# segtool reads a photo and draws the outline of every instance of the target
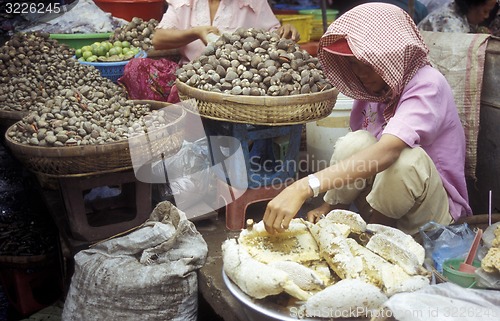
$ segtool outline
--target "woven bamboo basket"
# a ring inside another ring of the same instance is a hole
[[[176,83],[180,98],[183,102],[184,107],[190,112],[212,119],[233,122],[259,125],[276,126],[298,124],[305,123],[326,117],[330,114],[335,104],[338,90],[334,88],[316,93],[285,96],[246,96],[216,93],[197,89],[177,80]]]
[[[8,128],[28,114],[28,112],[16,111],[12,111],[0,110],[0,130],[3,135]]]
[[[130,145],[133,144],[136,153],[148,153],[159,159],[160,155],[171,155],[177,152],[182,145],[184,134],[183,124],[186,111],[181,107],[160,102],[155,102],[151,109],[157,109],[161,106],[170,108],[167,118],[168,124],[157,130],[133,137],[127,140],[98,145],[51,147],[44,147],[22,144],[11,139],[8,134],[17,124],[10,126],[5,134],[6,143],[16,158],[29,170],[36,173],[38,177],[74,177],[115,172],[133,168],[130,153]],[[145,142],[145,144],[138,144],[138,142]]]

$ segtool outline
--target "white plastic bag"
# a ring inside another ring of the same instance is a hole
[[[393,296],[387,301],[383,305],[389,309],[390,316],[399,321],[427,321],[431,320],[448,321],[496,321],[500,319],[500,291],[488,290],[467,289],[452,283],[447,282],[426,287],[418,291],[410,293],[399,293]]]

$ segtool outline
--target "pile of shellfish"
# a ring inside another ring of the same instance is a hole
[[[178,69],[177,78],[188,85],[206,91],[236,95],[269,96],[281,96],[314,93],[332,88],[331,84],[325,78],[318,59],[299,47],[295,41],[279,37],[277,33],[253,28],[248,29],[239,29],[231,34],[227,33],[223,34],[214,43],[209,43],[200,57]]]
[[[65,66],[67,60],[73,53],[69,47],[62,45],[58,45],[57,41],[49,38],[49,33],[35,32],[33,33],[17,33],[0,48],[0,100],[2,103],[0,109],[8,111],[28,111],[30,106],[35,102],[41,102],[58,90],[60,80],[66,81],[66,74],[59,75],[59,71],[70,69]],[[75,69],[72,74],[79,74]]]
[[[110,143],[125,140],[134,135],[144,133],[146,128],[158,128],[168,124],[164,112],[160,110],[151,111],[149,105],[140,103],[118,96],[108,96],[110,92],[96,91],[86,84],[77,88],[60,90],[60,94],[34,106],[31,113],[16,124],[15,129],[8,132],[8,136],[16,142],[38,146],[55,147],[89,145]]]
[[[152,36],[154,32],[156,26],[158,25],[159,21],[155,19],[144,20],[138,17],[134,17],[130,22],[121,27],[115,29],[113,33],[110,38],[111,41],[127,41],[131,43],[134,47],[140,48],[146,51],[153,48],[152,41]]]
[[[57,95],[60,90],[86,84],[93,87],[97,87],[107,82],[97,69],[91,66],[81,64],[76,60],[71,58],[74,54],[74,50],[50,38],[48,33],[38,32],[17,33],[0,48],[0,93],[1,109],[7,111],[16,111],[27,112],[37,103],[43,103],[48,99]],[[120,94],[124,96],[126,92],[117,85],[114,95]]]
[[[39,146],[55,147],[109,143],[126,139],[132,135],[144,132],[144,128],[159,127],[164,126],[167,122],[162,111],[151,111],[149,104],[140,104],[132,100],[127,100],[125,88],[100,75],[99,70],[92,66],[79,63],[73,56],[72,50],[52,39],[45,33],[36,32],[32,33],[19,33],[13,36],[0,50],[0,109],[7,111],[22,111],[28,114],[6,134],[14,141],[24,144]]]

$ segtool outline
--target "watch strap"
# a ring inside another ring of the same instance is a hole
[[[311,175],[308,175],[308,180],[309,186],[313,192],[313,197],[317,197],[319,195],[320,183],[319,179],[313,174],[309,174]]]

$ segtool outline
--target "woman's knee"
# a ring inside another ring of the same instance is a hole
[[[435,175],[436,171],[434,164],[430,158],[423,149],[418,147],[419,148],[410,148],[404,149],[395,163],[385,170],[376,175],[374,185],[377,187],[374,189],[390,189],[394,192],[399,191],[406,191],[417,198],[423,193],[433,177],[435,177],[440,180],[439,175]]]
[[[393,172],[411,174],[415,174],[427,176],[426,173],[430,174],[431,167],[434,166],[432,161],[425,151],[419,147],[414,148],[405,148],[401,153],[399,157],[395,163],[387,169],[387,172]]]
[[[364,130],[359,130],[352,132],[350,132],[344,136],[340,137],[336,142],[331,160],[331,165],[339,161],[347,158],[359,151],[364,149],[377,142],[376,138],[370,133]]]

